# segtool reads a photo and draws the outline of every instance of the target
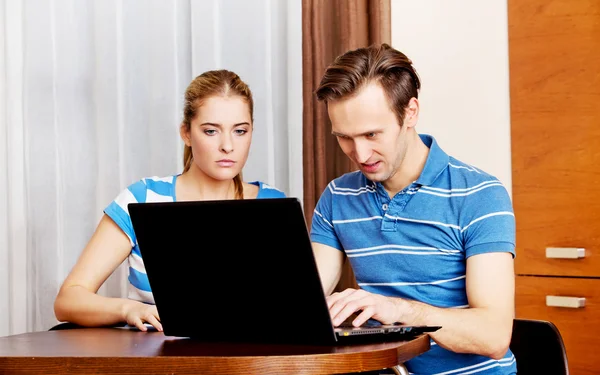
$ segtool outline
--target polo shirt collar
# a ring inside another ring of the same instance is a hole
[[[415,183],[419,185],[423,185],[428,186],[432,185],[439,175],[447,168],[449,161],[449,157],[439,146],[434,137],[426,134],[420,134],[419,136],[424,143],[430,150],[424,167],[419,177]]]

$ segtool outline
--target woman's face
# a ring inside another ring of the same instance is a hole
[[[198,109],[196,117],[191,121],[190,129],[182,132],[183,141],[192,148],[193,162],[198,169],[208,176],[216,180],[225,180],[232,179],[241,172],[247,160],[250,148],[252,136],[252,121],[248,104],[242,96],[214,96],[206,99]]]

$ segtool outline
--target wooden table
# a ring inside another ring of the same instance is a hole
[[[335,374],[391,368],[428,350],[430,346],[429,335],[421,335],[409,341],[389,342],[374,344],[343,346],[321,346],[207,343],[189,339],[165,336],[162,332],[145,332],[116,328],[87,328],[80,329],[39,332],[0,337],[0,374],[145,374],[296,374]]]

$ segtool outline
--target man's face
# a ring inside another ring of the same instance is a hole
[[[355,96],[328,103],[328,111],[332,126],[332,132],[336,137],[343,152],[358,165],[363,174],[371,181],[384,182],[394,176],[403,161],[408,146],[407,127],[399,124],[396,115],[391,109],[384,91],[378,83],[373,82],[362,88]]]

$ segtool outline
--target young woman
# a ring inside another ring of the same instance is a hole
[[[162,331],[160,321],[127,209],[128,204],[134,202],[159,202],[228,199],[285,198],[285,193],[260,181],[247,183],[242,180],[241,172],[247,160],[251,142],[253,126],[253,101],[250,89],[235,73],[225,70],[217,70],[203,73],[192,81],[186,90],[183,117],[180,134],[185,144],[183,173],[174,176],[145,178],[129,186],[106,208],[95,232],[60,289],[54,304],[55,315],[59,321],[67,321],[84,326],[102,326],[125,323],[145,331],[147,323]],[[97,291],[105,281],[127,257],[129,264],[129,289],[128,298],[111,298],[98,295]]]

